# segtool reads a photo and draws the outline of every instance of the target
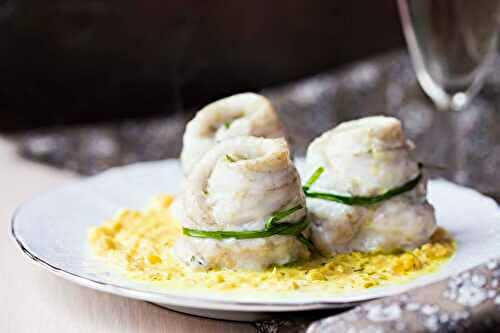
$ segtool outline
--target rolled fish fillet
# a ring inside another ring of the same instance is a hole
[[[194,118],[188,123],[183,138],[183,149],[181,155],[182,167],[185,175],[188,175],[193,169],[196,163],[200,161],[203,155],[217,143],[226,139],[241,136],[252,136],[268,138],[275,138],[284,137],[284,133],[283,128],[276,113],[268,99],[263,96],[252,93],[242,93],[221,99],[206,106],[198,112]]]
[[[306,159],[306,175],[311,175],[319,166],[325,169],[309,191],[333,193],[348,196],[373,197],[399,187],[417,177],[419,173],[419,165],[408,156],[415,145],[406,139],[400,121],[392,117],[374,116],[343,123],[314,140],[308,148]],[[322,253],[331,254],[340,252],[406,249],[413,248],[426,242],[435,230],[436,224],[433,207],[426,201],[426,179],[422,178],[415,188],[374,205],[348,205],[316,198],[307,198],[313,243]]]
[[[283,222],[296,224],[304,221],[306,215],[305,200],[297,170],[290,160],[288,147],[285,139],[269,139],[253,137],[238,137],[231,140],[223,141],[211,149],[194,168],[187,180],[182,197],[181,218],[182,227],[205,231],[260,231],[266,229],[266,222],[274,213],[296,207],[301,208],[277,223]],[[295,236],[275,235],[269,237],[246,239],[229,238],[225,239],[200,238],[184,235],[177,242],[174,248],[174,253],[181,261],[194,268],[208,269],[213,268],[226,268],[260,270],[274,264],[283,264],[309,257],[309,250]]]

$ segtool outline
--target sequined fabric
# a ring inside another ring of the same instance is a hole
[[[492,260],[487,263],[443,281],[419,288],[404,294],[366,303],[350,311],[340,315],[329,317],[313,323],[308,329],[307,333],[349,332],[356,333],[370,332],[375,333],[411,332],[492,332],[500,330],[500,260]]]

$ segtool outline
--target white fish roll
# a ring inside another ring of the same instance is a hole
[[[326,132],[312,142],[308,148],[307,155],[307,165],[313,169],[322,165],[325,169],[323,176],[318,179],[316,186],[332,189],[340,193],[346,193],[359,196],[373,196],[402,184],[418,173],[418,164],[409,158],[409,153],[413,146],[411,142],[406,140],[399,120],[391,117],[375,116],[342,123],[333,129]]]
[[[196,166],[188,177],[182,198],[182,226],[193,230],[249,232],[266,230],[266,222],[276,213],[295,208],[295,211],[276,223],[286,223],[291,226],[300,224],[304,225],[306,215],[305,200],[297,170],[290,160],[288,146],[284,139],[269,139],[253,137],[238,137],[218,144],[206,154]],[[227,268],[261,270],[273,264],[283,264],[309,257],[309,250],[295,235],[276,235],[246,239],[231,238],[215,239],[210,237],[202,238],[185,235],[175,244],[174,253],[179,259],[195,268]]]
[[[392,189],[398,188],[416,178],[419,173],[418,164],[409,157],[414,144],[406,139],[400,121],[392,117],[375,116],[343,123],[314,140],[308,148],[306,160],[306,174],[311,175],[318,167],[323,167],[324,171],[311,188],[311,192],[333,193],[350,197],[371,197],[383,194]],[[422,178],[417,186],[398,195],[376,204],[361,204],[349,205],[317,198],[306,198],[311,221],[312,237],[313,242],[323,253],[332,254],[339,252],[384,250],[388,251],[400,248],[413,248],[426,242],[435,230],[436,226],[433,207],[426,201],[426,180]]]
[[[268,138],[275,138],[284,137],[284,131],[279,119],[269,100],[263,96],[252,93],[242,93],[221,99],[206,106],[198,112],[194,118],[188,123],[183,138],[183,149],[181,155],[182,167],[185,175],[189,174],[207,151],[211,149],[218,142],[231,138],[242,136],[252,136]]]

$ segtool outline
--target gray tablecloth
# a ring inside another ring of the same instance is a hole
[[[338,316],[332,316],[315,322],[309,326],[307,333],[368,332],[374,333],[413,332],[487,332],[500,331],[500,259],[494,260],[446,280],[413,290],[404,294],[366,303]]]

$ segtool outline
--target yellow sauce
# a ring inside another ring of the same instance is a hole
[[[401,251],[397,253],[363,253],[357,252],[336,255],[330,258],[315,258],[307,262],[273,267],[261,272],[224,270],[194,271],[185,266],[172,255],[171,250],[176,240],[181,234],[181,226],[170,216],[169,209],[173,201],[173,197],[165,195],[154,199],[149,208],[144,211],[124,210],[101,226],[92,229],[89,233],[89,242],[95,254],[116,266],[131,279],[157,284],[172,290],[211,290],[219,292],[236,293],[250,290],[254,293],[290,295],[294,293],[321,294],[337,294],[392,284],[403,283],[423,274],[433,272],[449,259],[454,253],[454,243],[443,229],[439,229],[428,243],[412,251]]]

